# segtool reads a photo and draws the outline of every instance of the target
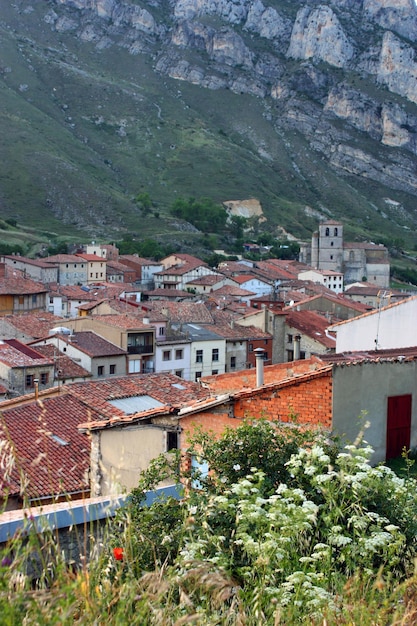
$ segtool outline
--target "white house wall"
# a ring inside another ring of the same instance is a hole
[[[384,308],[379,311],[375,311],[334,326],[337,333],[336,346],[336,352],[399,348],[417,346],[417,296]]]

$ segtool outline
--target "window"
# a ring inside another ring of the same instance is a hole
[[[199,371],[195,373],[195,381],[197,382],[202,376],[202,372],[200,371]]]
[[[203,350],[197,350],[196,353],[196,362],[198,363],[202,363],[203,361]]]
[[[116,364],[110,364],[109,370],[111,375],[116,373]]]
[[[140,373],[141,369],[141,360],[139,359],[131,359],[133,360],[129,360],[128,371],[130,373]]]
[[[30,374],[31,375],[26,375],[25,384],[26,384],[26,388],[33,388],[34,386],[34,375]]]
[[[237,368],[236,367],[236,357],[234,356],[233,355],[230,359],[230,365],[231,369]]]
[[[249,352],[253,352],[253,343],[250,343],[249,346]]]
[[[212,370],[212,375],[217,375],[218,374],[218,370],[216,369],[214,370]]]
[[[325,230],[325,236],[329,236],[330,232],[329,228],[327,227]]]
[[[34,294],[32,296],[32,303],[35,304],[37,303],[37,296],[38,295]]]
[[[47,372],[43,372],[45,373],[41,373],[40,378],[41,385],[47,385],[49,381],[49,373]]]
[[[175,373],[176,376],[182,378],[183,376],[183,370],[176,370]]]
[[[103,376],[104,374],[104,366],[98,366],[97,371],[97,375],[99,376]]]
[[[212,351],[212,361],[218,361],[219,359],[219,350],[217,348],[213,348]]]
[[[338,228],[335,228],[334,231],[334,236],[336,236],[337,238],[338,234]]]
[[[178,360],[183,359],[183,350],[181,349],[176,349],[175,352],[175,359]]]
[[[18,299],[19,305],[23,305],[24,303],[24,296],[19,296]]]
[[[163,353],[163,361],[167,361],[171,360],[171,351],[169,350],[164,350]]]
[[[171,450],[177,449],[179,448],[178,433],[175,431],[167,431],[166,434],[167,438],[166,439],[166,450],[167,452]]]
[[[165,336],[165,328],[163,327],[159,327],[159,328],[158,332],[159,336]]]
[[[293,344],[293,336],[292,334],[288,334],[287,337],[287,342],[291,344],[292,342]]]
[[[333,247],[334,246],[334,242],[332,240],[331,242],[331,246]]]

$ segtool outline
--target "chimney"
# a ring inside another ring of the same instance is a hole
[[[301,335],[295,335],[293,339],[294,340],[294,344],[293,359],[295,361],[300,359],[300,349]]]
[[[261,387],[264,383],[264,361],[263,356],[265,351],[261,348],[256,348],[254,351],[256,358],[256,387]]]
[[[150,324],[150,320],[149,316],[144,316],[143,319],[143,324],[148,325]]]

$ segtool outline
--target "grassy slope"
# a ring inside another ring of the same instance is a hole
[[[178,196],[209,196],[218,201],[256,197],[261,201],[271,229],[278,224],[302,238],[308,237],[317,224],[317,218],[305,216],[305,206],[346,221],[347,236],[378,238],[380,233],[408,237],[396,215],[382,216],[384,196],[393,197],[390,190],[337,176],[297,132],[275,132],[265,112],[265,102],[250,96],[234,94],[226,90],[211,91],[154,74],[150,55],[128,55],[125,49],[115,46],[98,52],[89,44],[76,40],[71,33],[54,33],[42,21],[46,6],[35,4],[35,14],[15,16],[12,8],[6,8],[8,21],[19,25],[19,33],[4,29],[1,33],[3,74],[0,84],[0,123],[3,140],[0,144],[0,197],[3,217],[16,217],[19,222],[60,234],[119,239],[124,232],[168,238],[177,230],[177,238],[184,236],[169,214],[171,202]],[[143,217],[132,201],[135,195],[146,190],[157,204],[162,219]],[[410,205],[411,199],[403,195],[402,200]],[[358,141],[366,138],[358,132]]]

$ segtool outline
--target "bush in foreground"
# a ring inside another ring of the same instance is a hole
[[[159,501],[147,508],[142,505],[141,491],[178,468],[160,457],[144,475],[134,496],[107,531],[105,540],[79,572],[67,572],[58,552],[42,548],[47,575],[32,589],[24,574],[24,554],[3,554],[16,559],[11,564],[5,561],[0,589],[0,607],[4,624],[167,624],[231,625],[286,624],[403,624],[414,624],[417,613],[417,580],[414,576],[417,498],[414,479],[401,479],[385,466],[372,467],[369,462],[373,450],[364,444],[347,446],[339,452],[318,433],[312,441],[311,433],[292,433],[284,443],[280,432],[271,438],[271,430],[279,427],[265,422],[247,423],[215,444],[197,435],[192,448],[210,456],[211,477],[199,482],[199,489],[186,491],[182,500]],[[243,456],[238,442],[256,442],[256,454],[252,448]],[[277,468],[272,454],[276,445],[281,474],[286,480],[275,480]],[[236,458],[249,458],[252,466],[244,471]],[[29,544],[32,555],[36,547],[36,541]],[[291,450],[295,439],[300,446]],[[219,453],[229,449],[229,457]],[[220,460],[216,468],[216,453]]]

